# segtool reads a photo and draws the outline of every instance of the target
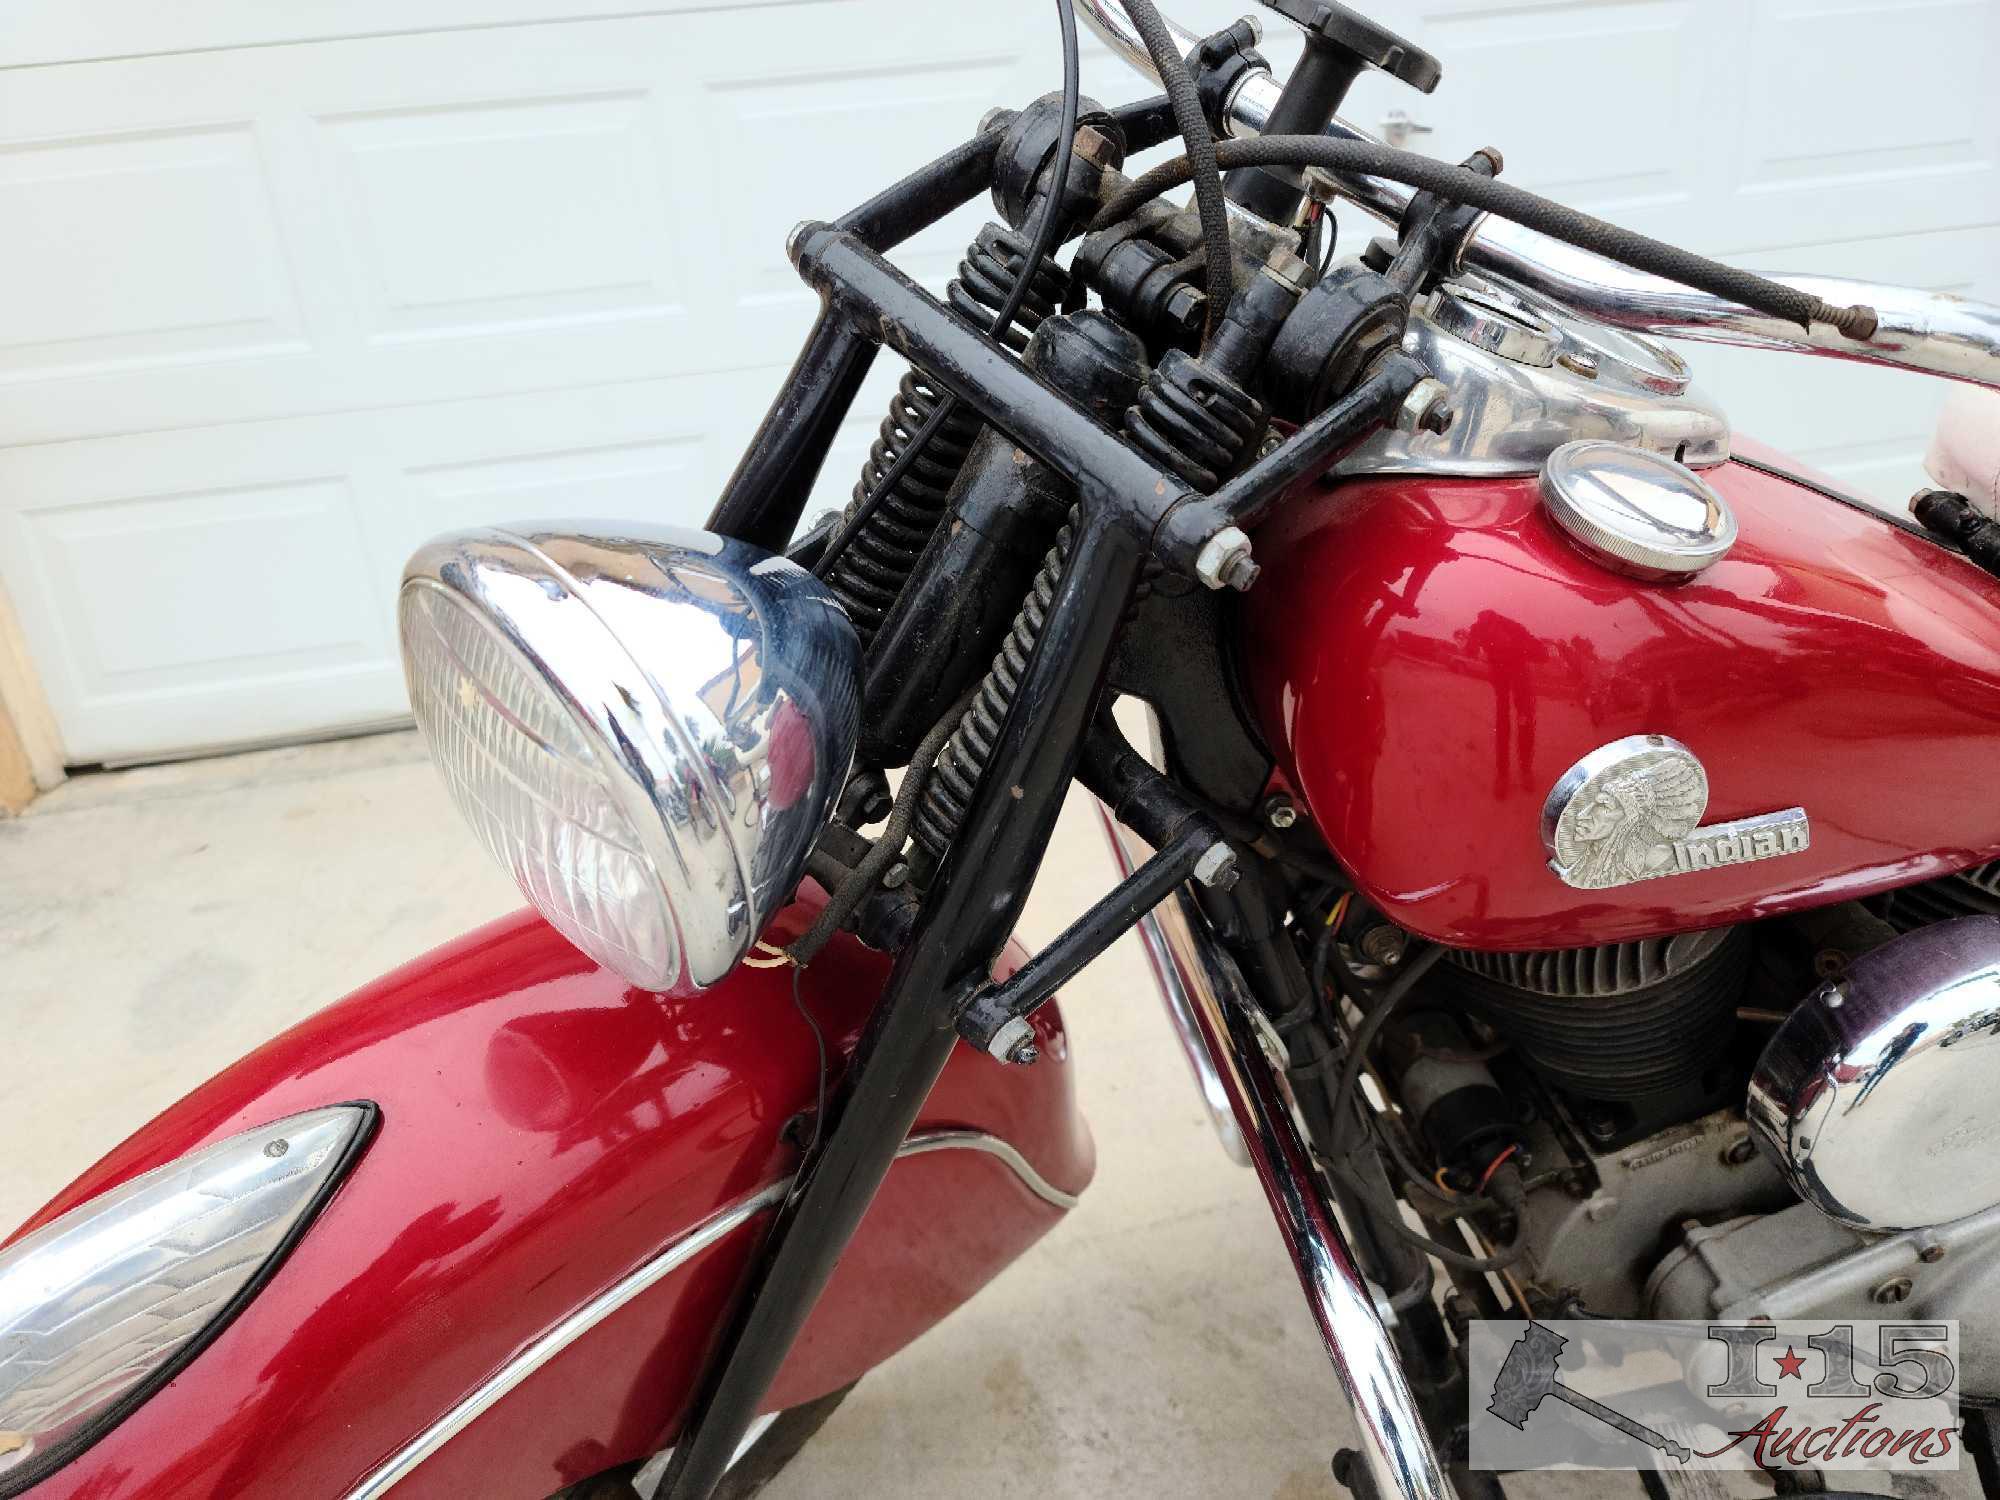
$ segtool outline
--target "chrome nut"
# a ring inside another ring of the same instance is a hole
[[[994,1035],[988,1044],[988,1054],[1000,1061],[1022,1065],[1032,1064],[1039,1059],[1039,1049],[1035,1044],[1033,1027],[1025,1018],[1015,1017],[1008,1020]]]
[[[1400,430],[1413,433],[1419,431],[1442,433],[1449,429],[1454,416],[1449,404],[1449,390],[1440,382],[1432,377],[1417,382],[1411,389],[1398,411],[1395,426]]]
[[[1235,883],[1238,877],[1236,852],[1226,843],[1217,841],[1200,857],[1193,871],[1194,879],[1205,887],[1228,891]]]
[[[1211,536],[1202,548],[1196,559],[1196,575],[1210,589],[1230,588],[1240,591],[1247,590],[1254,582],[1260,571],[1252,556],[1250,539],[1238,527],[1228,526]]]

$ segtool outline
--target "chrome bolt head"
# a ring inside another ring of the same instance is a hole
[[[1196,575],[1210,589],[1230,588],[1240,591],[1249,589],[1260,571],[1253,560],[1250,539],[1236,526],[1227,526],[1215,533],[1203,546],[1196,559]]]
[[[1226,843],[1220,842],[1212,845],[1198,860],[1193,872],[1194,878],[1204,887],[1227,890],[1233,887],[1239,877],[1236,852]]]
[[[1298,809],[1290,798],[1281,793],[1268,799],[1265,805],[1265,819],[1272,828],[1282,831],[1294,827],[1298,821]]]

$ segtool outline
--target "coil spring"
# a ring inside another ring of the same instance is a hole
[[[983,424],[976,411],[961,405],[944,421],[836,561],[825,580],[852,619],[865,651],[874,639],[944,513],[952,486]],[[1027,242],[998,224],[988,224],[973,241],[947,289],[947,303],[971,324],[986,330],[1010,297],[1027,257]],[[856,485],[843,521],[851,520],[945,398],[919,371],[911,370],[899,384]],[[1035,328],[1059,307],[1069,287],[1063,268],[1044,261],[1003,340],[1021,352]]]
[[[947,301],[970,325],[988,331],[1017,284],[1031,247],[1027,239],[993,222],[983,227],[959,264],[957,277],[947,286]],[[1070,289],[1067,271],[1045,258],[1011,323],[1001,336],[1003,342],[1018,353],[1024,352],[1035,328],[1058,310]]]
[[[1124,429],[1138,447],[1200,492],[1209,493],[1250,454],[1265,428],[1266,414],[1260,403],[1229,377],[1180,350],[1172,350],[1160,362],[1136,404],[1127,411]]]
[[[1124,421],[1127,432],[1144,451],[1195,488],[1209,493],[1250,455],[1267,425],[1264,408],[1231,378],[1181,351],[1172,351],[1159,365]],[[915,825],[916,840],[934,868],[962,824],[1044,624],[1067,560],[1078,515],[1073,508],[1034,580],[998,655],[938,760],[924,794]],[[1150,592],[1159,566],[1150,560],[1134,594],[1133,609]]]
[[[966,709],[957,728],[939,756],[924,791],[913,829],[917,842],[935,864],[942,856],[964,819],[978,783],[994,751],[998,737],[1045,622],[1070,552],[1079,512],[1073,507],[1065,525],[1059,530],[992,665]]]

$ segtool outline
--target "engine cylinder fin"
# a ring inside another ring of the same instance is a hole
[[[1488,1020],[1545,1078],[1583,1098],[1607,1101],[1636,1101],[1700,1082],[1732,1044],[1735,1010],[1747,981],[1752,945],[1750,930],[1738,927],[1589,948],[1513,953],[1454,951],[1434,983]]]
[[[2000,914],[2000,860],[1964,871],[1944,876],[1894,891],[1887,918],[1899,932],[1907,932],[1941,921],[1963,916]]]

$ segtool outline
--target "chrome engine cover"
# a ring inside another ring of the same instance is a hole
[[[2000,915],[1955,919],[1907,933],[1855,960],[1843,977],[1820,987],[1788,1016],[1767,1044],[1751,1080],[1747,1113],[1755,1140],[1803,1199],[1839,1223],[1865,1230],[1913,1230],[1948,1224],[2000,1205],[2000,1091],[1992,1086],[2000,1060]]]

